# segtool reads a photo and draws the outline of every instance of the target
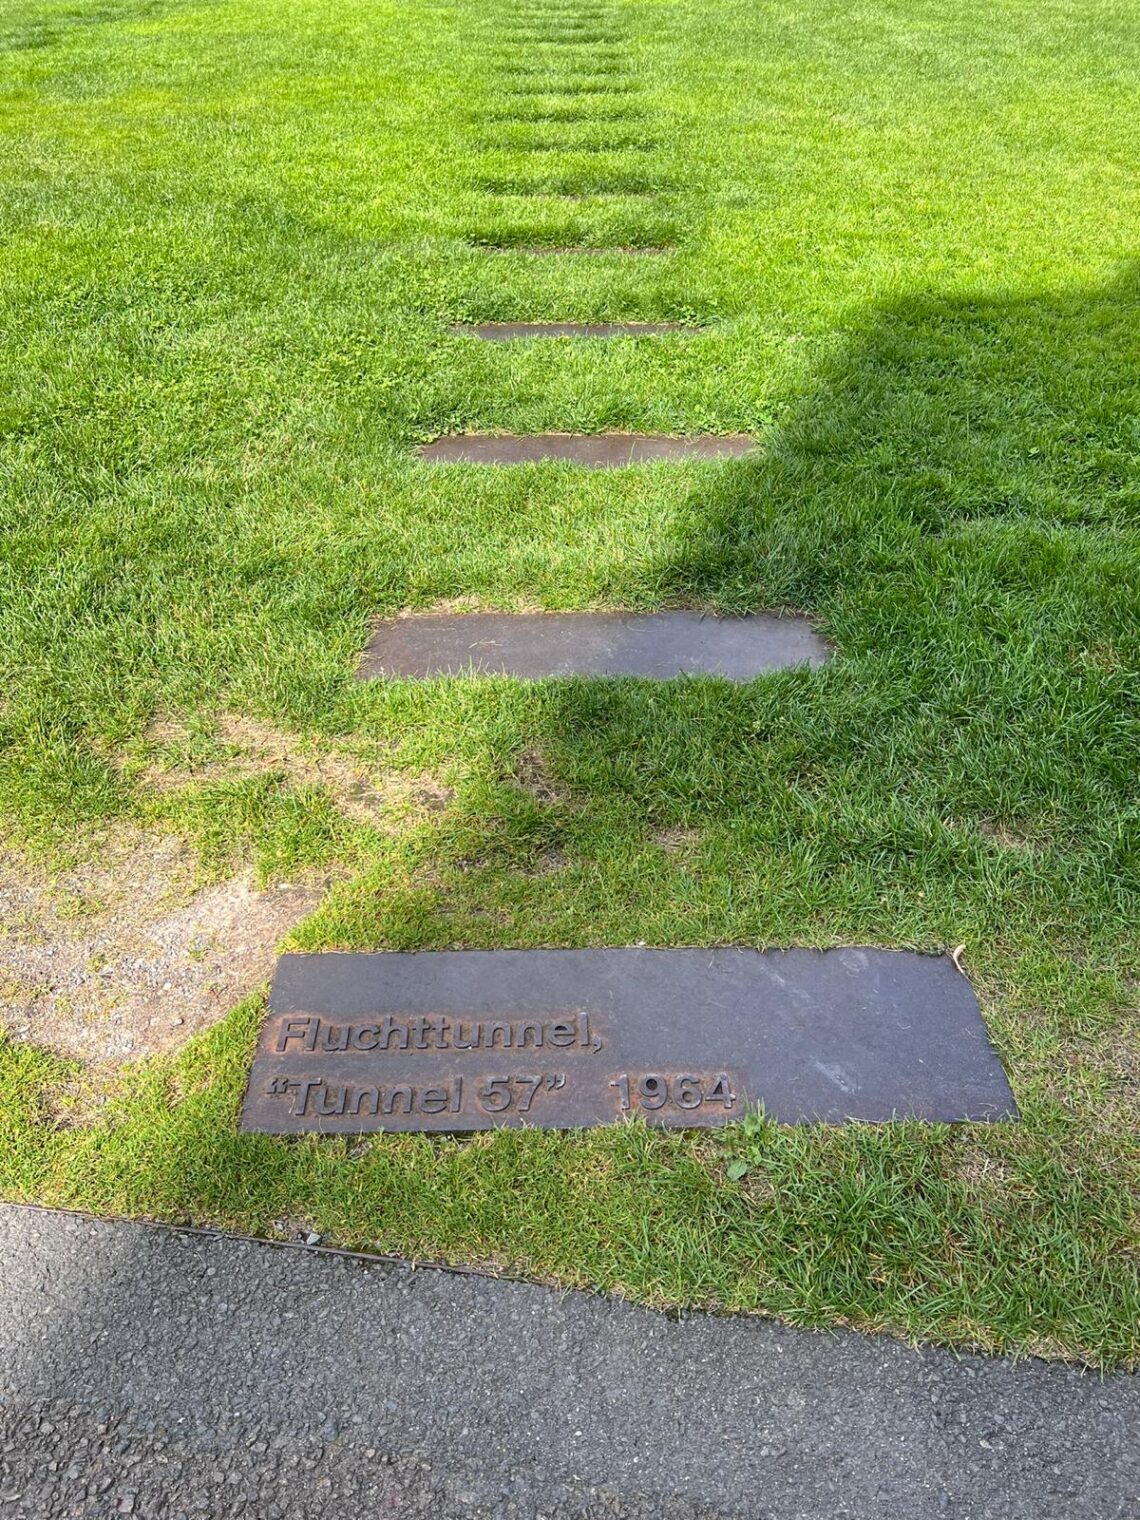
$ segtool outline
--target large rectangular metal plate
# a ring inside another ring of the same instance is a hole
[[[662,679],[705,673],[744,682],[770,670],[802,664],[820,664],[831,656],[829,647],[804,618],[757,614],[743,617],[717,618],[690,611],[669,611],[651,614],[593,613],[523,613],[417,614],[381,622],[367,646],[358,674],[362,679],[389,678],[421,679],[468,674],[509,675],[519,679],[626,675]]]
[[[502,465],[558,460],[592,467],[611,468],[662,460],[733,457],[746,454],[755,446],[752,438],[745,435],[708,435],[684,437],[626,434],[574,435],[570,434],[496,435],[445,435],[418,450],[420,457],[432,463],[468,463]]]
[[[910,1117],[933,1121],[1016,1118],[1016,1105],[968,982],[951,959],[883,949],[631,949],[284,955],[280,958],[242,1112],[242,1128],[263,1132],[474,1131],[502,1125],[568,1128],[609,1123],[631,1115],[674,1127],[719,1125],[738,1119],[758,1102],[780,1122],[836,1122]]]

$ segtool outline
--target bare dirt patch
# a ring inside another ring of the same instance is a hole
[[[176,791],[188,786],[269,774],[278,775],[290,786],[306,785],[323,787],[341,813],[355,821],[390,831],[406,823],[408,812],[444,810],[454,793],[430,775],[415,776],[383,770],[347,750],[322,745],[259,720],[233,714],[223,714],[214,721],[208,734],[197,733],[178,719],[161,719],[152,724],[145,735],[145,759],[134,771],[134,779],[142,785],[160,791]]]
[[[371,824],[381,823],[385,810],[385,799],[366,766],[341,753],[322,751],[291,734],[250,718],[225,715],[218,719],[208,740],[196,735],[175,720],[165,719],[152,724],[145,735],[148,757],[134,777],[142,785],[161,791],[175,791],[195,782],[201,784],[276,773],[292,785],[319,785],[329,792],[339,809],[354,820]]]
[[[985,819],[978,823],[979,831],[987,838],[1005,850],[1024,853],[1036,853],[1040,847],[1039,843],[1026,833],[1021,832],[1008,823],[999,820]]]
[[[656,830],[653,835],[654,843],[668,854],[685,854],[691,852],[701,842],[701,832],[693,828],[678,827]]]
[[[317,905],[327,883],[272,883],[259,891],[249,870],[224,881],[202,885],[195,852],[177,836],[149,834],[133,826],[119,826],[102,836],[84,861],[51,876],[17,854],[0,851],[0,1020],[13,1038],[29,1040],[93,1065],[114,1065],[173,1049],[217,1021],[270,977],[278,944]]]
[[[526,792],[537,802],[546,805],[564,802],[567,797],[566,791],[558,785],[551,773],[546,758],[538,748],[531,747],[520,752],[516,759],[510,778],[514,785]]]
[[[535,859],[531,868],[526,874],[532,877],[539,877],[554,874],[566,869],[570,862],[570,858],[566,852],[557,848],[549,848],[542,851]]]

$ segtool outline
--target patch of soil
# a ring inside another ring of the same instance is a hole
[[[569,857],[566,852],[556,848],[550,848],[541,852],[534,861],[531,869],[527,874],[533,877],[537,877],[553,874],[563,870],[569,865]]]
[[[516,759],[510,778],[514,784],[542,805],[565,802],[567,794],[553,779],[545,756],[537,748],[531,747],[520,752]]]
[[[137,774],[136,779],[145,786],[162,791],[176,791],[192,783],[206,783],[271,773],[280,774],[288,783],[322,785],[346,815],[358,821],[377,824],[384,810],[384,800],[363,766],[340,754],[319,752],[296,737],[250,718],[224,715],[216,723],[213,742],[206,749],[195,745],[187,730],[175,720],[162,720],[151,725],[145,737],[149,749],[158,751]]]
[[[353,820],[389,831],[403,823],[409,810],[440,811],[450,803],[454,794],[430,775],[410,777],[402,773],[376,772],[366,761],[342,750],[317,747],[315,743],[256,719],[224,713],[214,722],[212,738],[205,744],[177,719],[162,719],[152,724],[144,737],[151,756],[135,778],[145,786],[164,791],[178,790],[188,785],[273,773],[292,785],[315,785],[326,790],[340,811]]]
[[[1006,823],[997,820],[983,819],[978,824],[979,831],[986,837],[1004,849],[1018,852],[1033,853],[1038,851],[1039,847],[1038,843],[1027,835],[1019,832]]]
[[[689,852],[699,844],[701,837],[700,831],[693,828],[678,827],[670,829],[661,829],[654,832],[653,838],[656,845],[668,854],[680,854]]]
[[[194,851],[178,837],[149,834],[133,826],[118,827],[100,838],[90,858],[53,876],[37,870],[19,855],[0,852],[0,1020],[12,1038],[29,1040],[93,1065],[117,1064],[174,1049],[218,1020],[271,976],[278,942],[317,906],[327,884],[276,883],[258,891],[249,870],[223,882],[202,886]]]

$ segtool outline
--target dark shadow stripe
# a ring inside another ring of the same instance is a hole
[[[504,95],[523,97],[530,95],[555,96],[599,96],[632,94],[640,88],[633,81],[609,80],[588,80],[559,83],[544,77],[528,84],[521,81],[513,84],[504,90]]]
[[[657,182],[647,175],[630,176],[624,184],[617,176],[611,174],[592,183],[582,174],[571,171],[560,174],[552,164],[545,173],[530,180],[510,179],[487,176],[471,180],[467,188],[478,194],[507,197],[584,195],[589,196],[608,193],[677,196],[683,192],[683,188],[674,183]]]
[[[567,77],[567,70],[573,70],[577,73],[568,77],[582,80],[608,79],[612,76],[623,75],[626,71],[626,61],[623,55],[595,55],[585,59],[543,59],[526,63],[515,63],[505,60],[491,60],[491,64],[500,76],[509,79],[520,78],[534,78],[559,79]]]
[[[609,122],[629,122],[644,119],[644,113],[637,107],[601,112],[569,107],[564,110],[539,108],[535,111],[510,110],[499,113],[487,113],[473,119],[481,125],[491,123],[506,125],[535,125],[556,123],[565,125],[586,124],[602,125]]]
[[[676,322],[600,322],[596,323],[550,322],[493,322],[477,324],[453,324],[451,332],[488,341],[504,341],[559,338],[586,339],[635,338],[674,334],[694,335],[702,331],[698,326]]]
[[[604,246],[507,243],[486,243],[471,245],[481,251],[504,255],[513,254],[544,258],[553,257],[663,257],[676,252],[675,246],[648,245],[622,245]],[[568,200],[573,197],[563,197]]]
[[[543,188],[540,183],[510,190],[500,188],[491,190],[486,187],[471,187],[476,194],[492,196],[498,201],[515,202],[541,201],[574,203],[596,201],[630,200],[643,203],[638,210],[646,210],[644,203],[659,200],[669,203],[670,207],[675,207],[677,193],[659,187],[648,189],[617,188],[610,186],[571,191]],[[492,236],[491,243],[499,243],[497,236]],[[647,243],[643,246],[660,246]]]
[[[668,193],[658,190],[644,190],[640,191],[607,189],[607,190],[596,189],[589,191],[559,193],[545,198],[572,203],[577,203],[604,200],[626,199],[639,200],[650,200]]]
[[[545,155],[606,154],[642,153],[656,151],[661,145],[658,139],[632,137],[614,138],[603,141],[589,140],[557,140],[546,138],[530,141],[483,138],[474,143],[475,151],[482,153],[501,153]]]
[[[590,47],[617,48],[628,42],[628,36],[615,33],[599,33],[593,34],[551,31],[510,31],[502,34],[518,47],[537,48],[563,48]]]

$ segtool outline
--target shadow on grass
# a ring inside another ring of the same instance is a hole
[[[289,1143],[234,1132],[259,1006],[251,1002],[178,1060],[143,1073],[107,1125],[75,1136],[33,1125],[41,1082],[22,1065],[5,1116],[4,1190],[61,1203],[264,1229],[299,1218],[351,1245],[514,1265],[569,1284],[614,1287],[646,1302],[762,1308],[808,1324],[847,1320],[946,1341],[1125,1360],[1136,1357],[1137,1282],[1129,1245],[1135,1165],[1119,1016],[1135,966],[1137,670],[1140,600],[1135,553],[1138,284],[1132,275],[1109,288],[1063,296],[974,303],[918,298],[869,315],[767,436],[756,459],[693,474],[695,488],[666,541],[606,573],[605,599],[618,605],[676,601],[741,610],[779,605],[807,609],[837,642],[838,658],[824,670],[783,672],[741,688],[715,682],[438,683],[415,692],[352,693],[349,710],[382,724],[402,709],[466,739],[470,763],[454,807],[389,847],[306,926],[302,944],[415,949],[483,945],[858,941],[936,948],[965,941],[1025,1117],[1021,1128],[891,1126],[766,1131],[724,1142],[752,1168],[743,1187],[725,1182],[718,1139],[625,1128],[572,1135],[506,1131],[461,1142],[411,1137]]]
[[[495,1255],[646,1297],[766,1308],[810,1324],[838,1315],[933,1337],[1049,1351],[1085,1344],[1123,1357],[1138,1288],[1129,1255],[1133,1070],[1121,1024],[1137,959],[1134,935],[1136,684],[1140,597],[1130,525],[1138,488],[1134,414],[1137,281],[1080,296],[985,303],[915,300],[875,315],[771,432],[757,458],[701,473],[668,541],[609,577],[607,601],[679,601],[739,610],[781,605],[809,610],[835,639],[839,657],[825,670],[783,672],[741,688],[718,682],[439,683],[419,690],[437,722],[481,740],[456,806],[404,846],[399,869],[349,888],[310,924],[304,943],[411,949],[542,944],[875,942],[935,950],[962,942],[1024,1109],[1020,1128],[894,1126],[731,1134],[727,1151],[752,1167],[743,1190],[724,1185],[715,1141],[627,1130],[581,1136],[501,1135],[439,1146],[391,1139],[368,1149],[374,1198],[407,1198],[412,1177],[423,1177],[442,1254]],[[419,1201],[390,1236],[430,1249]],[[352,1214],[333,1215],[333,1227],[356,1239]],[[320,1168],[316,1149],[288,1165]]]
[[[1140,484],[1140,279],[1133,273],[1100,290],[1013,300],[911,299],[867,315],[748,459],[702,470],[664,540],[599,572],[599,596],[612,605],[697,604],[735,612],[778,606],[807,610],[836,642],[837,659],[823,670],[780,672],[741,688],[715,681],[546,683],[521,693],[508,682],[429,684],[419,705],[448,731],[478,736],[480,755],[457,808],[433,830],[404,897],[387,897],[370,924],[341,922],[336,936],[411,947],[426,944],[868,940],[924,946],[1036,938],[1086,954],[1094,943],[1120,947],[1129,879],[1138,865],[1135,825],[1140,597],[1134,531]]]

